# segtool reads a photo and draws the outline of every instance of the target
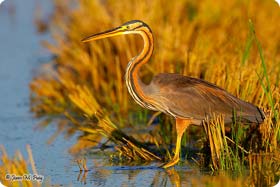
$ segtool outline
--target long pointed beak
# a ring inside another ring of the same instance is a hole
[[[100,39],[110,37],[119,35],[124,34],[125,31],[123,27],[116,27],[118,28],[111,29],[100,33],[94,34],[83,39],[82,38],[82,42],[87,42]]]

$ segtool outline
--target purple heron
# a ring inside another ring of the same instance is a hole
[[[252,123],[262,123],[265,117],[263,111],[254,105],[239,99],[215,85],[203,80],[177,74],[169,73],[162,73],[155,76],[149,84],[146,84],[142,82],[139,76],[139,71],[142,65],[149,61],[151,55],[152,57],[154,41],[152,32],[149,26],[143,22],[138,20],[133,20],[123,24],[123,25],[107,31],[92,35],[82,40],[83,42],[87,42],[104,38],[126,34],[138,34],[142,36],[144,42],[144,46],[141,52],[136,56],[130,60],[127,66],[125,77],[126,85],[130,94],[136,102],[144,108],[165,113],[174,117],[176,121],[176,128],[177,136],[175,154],[171,161],[163,165],[163,168],[167,168],[174,165],[179,161],[180,157],[181,139],[183,134],[190,124],[201,125],[203,121],[206,117],[211,118],[212,113],[220,114],[224,116],[225,123],[231,123],[233,116],[233,110],[237,118],[241,118],[247,122]]]

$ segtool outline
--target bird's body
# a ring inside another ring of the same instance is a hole
[[[148,25],[141,21],[137,20],[133,20],[126,23],[117,28],[87,37],[83,40],[84,42],[124,34],[140,34],[144,41],[144,47],[140,54],[131,59],[127,66],[125,78],[127,87],[130,94],[137,103],[143,107],[152,110],[160,111],[172,116],[176,119],[176,124],[177,138],[175,154],[174,158],[168,163],[163,166],[165,168],[175,165],[179,160],[179,155],[181,144],[181,137],[190,124],[201,125],[203,120],[210,118],[215,114],[223,114],[226,123],[231,122],[233,117],[237,117],[242,120],[251,123],[262,123],[264,119],[264,114],[259,108],[232,95],[215,85],[203,80],[177,74],[167,73],[163,73],[156,75],[148,85],[144,84],[139,77],[138,73],[142,65],[148,62],[153,52],[153,37],[152,32]]]
[[[215,114],[220,114],[224,115],[225,122],[227,123],[232,121],[233,113],[235,109],[236,116],[246,121],[254,123],[261,123],[263,120],[263,115],[259,108],[249,103],[239,99],[213,84],[203,80],[177,74],[167,73],[163,73],[154,77],[148,87],[150,97],[152,97],[153,101],[157,102],[157,106],[164,106],[161,111],[167,114],[174,116],[175,118],[188,119],[192,119],[194,123],[192,124],[200,125],[202,120]],[[180,99],[173,99],[178,98]]]

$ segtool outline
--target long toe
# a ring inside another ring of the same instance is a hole
[[[173,158],[172,160],[165,164],[159,167],[166,169],[175,165],[179,162],[179,158]]]

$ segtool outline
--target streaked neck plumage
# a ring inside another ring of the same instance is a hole
[[[146,89],[145,89],[147,85],[140,80],[139,75],[139,71],[142,65],[149,61],[150,57],[152,56],[153,50],[153,44],[154,44],[152,32],[148,26],[144,26],[138,30],[133,33],[140,34],[142,37],[144,42],[144,46],[142,50],[138,55],[131,59],[127,66],[125,78],[127,87],[130,94],[137,103],[141,106],[145,108],[152,109],[153,111],[154,107],[147,102],[145,101],[149,101],[149,97],[147,94]]]

